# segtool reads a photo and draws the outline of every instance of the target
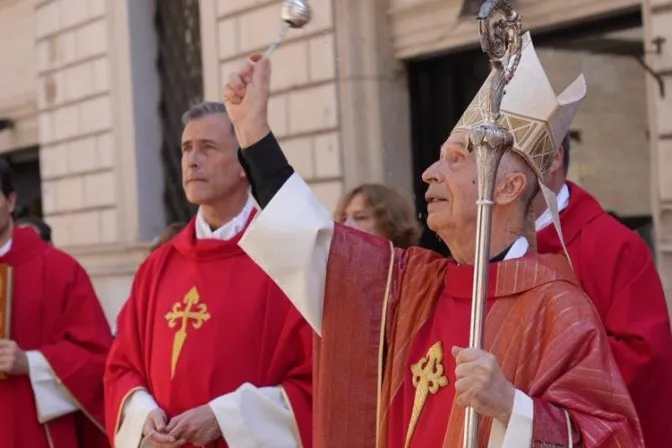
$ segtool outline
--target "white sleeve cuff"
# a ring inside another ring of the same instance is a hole
[[[123,405],[120,427],[115,437],[115,448],[137,448],[142,440],[143,435],[142,432],[145,421],[149,413],[159,407],[153,398],[146,390],[137,390],[127,399]]]
[[[35,398],[38,417],[38,422],[43,424],[60,417],[78,410],[77,404],[73,401],[68,392],[58,381],[52,371],[46,358],[38,351],[26,351],[29,368],[29,377]]]
[[[513,408],[509,422],[508,427],[497,420],[493,420],[488,448],[530,448],[532,444],[533,427],[534,407],[533,400],[524,393],[516,389],[515,392]]]
[[[283,397],[280,387],[268,387],[258,388],[246,382],[234,392],[220,396],[208,403],[212,409],[227,445],[231,448],[261,448],[271,446],[279,448],[295,448],[300,446],[295,429],[294,417]]]
[[[250,225],[238,244],[275,282],[319,336],[321,330],[327,263],[334,229],[334,225],[330,214],[315,196],[310,188],[296,172],[285,183],[267,206],[258,214]]]

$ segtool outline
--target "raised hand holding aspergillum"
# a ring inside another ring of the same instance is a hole
[[[230,74],[227,83],[224,88],[223,95],[229,117],[233,124],[240,146],[244,149],[258,142],[270,132],[267,110],[270,88],[270,82],[271,70],[270,61],[255,53],[236,71]]]

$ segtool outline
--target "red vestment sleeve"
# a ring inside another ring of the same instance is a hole
[[[617,262],[613,274],[612,302],[604,318],[604,322],[610,337],[611,348],[639,416],[647,446],[655,447],[664,446],[672,439],[672,426],[669,415],[669,406],[672,400],[672,335],[663,288],[648,248],[638,236],[633,233],[632,238],[617,257],[624,262]]]
[[[539,336],[538,350],[541,356],[534,369],[537,373],[530,389],[531,396],[534,397],[533,448],[541,448],[549,445],[563,447],[568,446],[570,427],[574,445],[589,448],[610,448],[616,446],[635,448],[644,446],[640,428],[636,413],[609,348],[608,337],[599,329],[599,316],[580,294],[569,292],[559,307],[558,294],[548,300],[545,312],[545,329]],[[572,423],[568,425],[566,414]]]
[[[87,424],[92,423],[101,431],[92,432],[85,428],[81,428],[80,436],[85,438],[83,446],[94,446],[86,444],[86,440],[99,440],[104,433],[103,372],[112,337],[108,323],[90,280],[83,268],[68,256],[58,251],[49,251],[46,255],[46,266],[54,266],[45,272],[50,286],[49,292],[54,298],[47,306],[47,312],[56,317],[48,337],[48,342],[39,349],[49,364],[59,382],[68,392],[82,412],[90,420]]]
[[[284,331],[280,338],[277,358],[279,362],[289,362],[289,368],[281,385],[295,420],[303,448],[312,448],[312,380],[313,360],[312,345],[313,331],[298,312],[292,307],[289,311]]]
[[[145,379],[147,376],[143,366],[142,357],[143,339],[141,335],[142,310],[138,310],[138,296],[141,292],[141,286],[148,271],[148,265],[146,261],[138,271],[134,280],[130,296],[120,312],[117,321],[117,335],[108,356],[104,379],[105,393],[105,418],[107,434],[113,447],[114,439],[119,428],[121,412],[125,402],[135,390],[148,389]]]

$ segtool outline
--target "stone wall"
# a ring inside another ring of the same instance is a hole
[[[343,189],[342,157],[336,66],[336,54],[332,0],[313,0],[314,19],[303,30],[291,30],[283,43],[273,56],[272,96],[269,106],[269,118],[272,129],[281,142],[291,164],[309,183],[318,197],[329,210],[334,209]],[[246,0],[201,0],[202,24],[204,32],[204,59],[216,58],[217,66],[204,61],[207,99],[221,100],[221,89],[231,71],[235,70],[244,58],[253,52],[263,52],[275,38],[280,26],[280,1]],[[217,38],[208,45],[205,41],[212,38],[212,30]]]

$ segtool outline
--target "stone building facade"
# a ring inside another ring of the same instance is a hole
[[[90,273],[111,320],[127,297],[135,269],[146,255],[149,242],[165,225],[162,197],[164,183],[159,152],[162,137],[158,114],[159,82],[156,66],[157,38],[153,25],[157,0],[0,0],[0,117],[14,120],[14,129],[0,131],[0,153],[11,153],[19,148],[39,147],[43,214],[53,229],[55,243],[79,259]],[[292,31],[273,57],[271,123],[293,165],[307,179],[322,202],[332,210],[343,191],[363,182],[385,182],[412,192],[411,109],[405,61],[468,48],[477,44],[478,34],[474,18],[460,18],[462,0],[310,0],[316,17],[305,30]],[[577,119],[585,139],[578,143],[571,175],[598,196],[607,207],[627,215],[652,215],[654,224],[656,259],[669,291],[672,286],[672,180],[664,174],[672,167],[672,95],[661,96],[656,81],[630,59],[593,59],[565,51],[540,49],[540,54],[559,90],[580,70],[586,72],[592,97]],[[279,0],[199,0],[204,90],[205,99],[218,99],[228,73],[249,52],[265,50],[278,31]],[[523,15],[525,27],[534,31],[562,27],[625,10],[642,8],[642,26],[637,33],[647,49],[655,37],[672,38],[672,0],[517,0],[514,7]],[[662,46],[662,54],[648,53],[645,60],[672,91],[672,46]]]

